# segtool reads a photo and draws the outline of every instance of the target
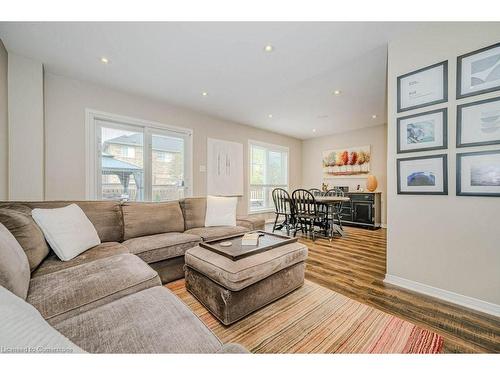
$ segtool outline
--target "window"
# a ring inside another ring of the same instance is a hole
[[[175,157],[175,154],[171,153],[158,151],[154,151],[154,154],[156,154],[156,159],[157,161],[166,162],[172,162]]]
[[[126,158],[135,158],[135,147],[133,146],[122,146],[121,149],[121,156],[125,157]]]
[[[249,141],[249,212],[269,211],[273,209],[272,192],[273,188],[288,188],[288,148],[254,141]]]
[[[119,116],[87,111],[87,159],[88,163],[87,174],[87,198],[92,199],[104,199],[115,200],[120,199],[134,201],[164,201],[180,199],[191,194],[191,131],[187,129],[170,128],[160,124],[151,123]]]

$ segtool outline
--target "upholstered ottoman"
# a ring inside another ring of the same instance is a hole
[[[262,307],[282,297],[300,287],[304,283],[305,260],[309,251],[306,246],[297,242],[294,242],[235,261],[200,246],[189,249],[185,255],[185,270],[186,288],[192,294],[218,319],[225,325],[233,323]]]

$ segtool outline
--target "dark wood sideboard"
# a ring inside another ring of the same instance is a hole
[[[345,196],[349,197],[350,201],[342,204],[341,218],[343,225],[358,226],[374,229],[377,229],[381,227],[381,192],[346,192]]]

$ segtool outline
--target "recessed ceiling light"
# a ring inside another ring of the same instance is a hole
[[[376,119],[377,117],[378,116],[374,114],[370,117],[372,117],[372,119]]]
[[[316,129],[312,129],[312,132],[315,133],[316,131]]]
[[[332,93],[335,95],[340,95],[341,94],[341,90],[336,90]]]
[[[101,57],[100,61],[104,64],[108,64],[109,62],[108,58],[104,57]]]
[[[268,114],[268,118],[273,118],[273,115],[272,114]]]
[[[273,52],[274,48],[272,45],[267,45],[264,47],[264,51],[267,52]]]
[[[208,92],[202,92],[202,96],[208,96]]]

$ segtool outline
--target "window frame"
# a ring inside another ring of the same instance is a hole
[[[116,128],[121,129],[135,131],[140,130],[144,136],[143,155],[145,181],[144,184],[144,201],[151,201],[152,187],[152,176],[148,177],[152,170],[152,134],[160,134],[168,132],[178,133],[185,137],[185,154],[184,167],[185,197],[193,196],[193,129],[167,125],[160,123],[99,111],[87,108],[85,111],[85,154],[85,196],[87,200],[99,199],[100,195],[101,182],[101,160],[100,139],[101,135],[98,130],[102,127],[97,122],[104,121],[112,124],[116,124]]]
[[[290,184],[289,180],[290,172],[290,156],[289,147],[281,145],[268,143],[255,140],[248,140],[248,185],[248,196],[247,200],[248,212],[250,214],[254,214],[270,212],[274,212],[274,207],[268,207],[260,209],[251,208],[251,198],[250,194],[251,188],[255,186],[264,187],[281,187],[288,191]],[[266,159],[264,165],[264,175],[267,180],[268,176],[268,153],[271,151],[283,153],[286,153],[286,184],[282,185],[272,184],[251,184],[252,176],[252,146],[260,147],[266,149]]]

